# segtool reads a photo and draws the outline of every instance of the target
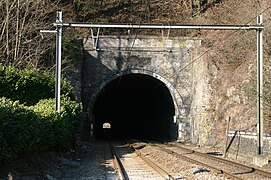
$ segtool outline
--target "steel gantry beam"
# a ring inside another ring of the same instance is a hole
[[[256,30],[257,34],[257,80],[258,78],[257,85],[257,105],[258,109],[257,113],[258,125],[258,146],[257,151],[258,155],[263,155],[263,103],[262,99],[263,95],[263,64],[262,60],[263,54],[262,46],[263,46],[262,40],[264,27],[262,23],[262,15],[257,16],[257,25],[249,25],[245,24],[241,25],[174,25],[152,24],[105,24],[83,23],[74,22],[64,23],[62,21],[62,12],[57,10],[56,22],[52,24],[56,27],[56,31],[52,31],[42,30],[41,32],[56,32],[56,111],[60,113],[60,91],[61,85],[60,87],[61,65],[61,45],[62,27],[87,28],[111,28],[134,29],[179,29],[202,30]]]
[[[80,23],[72,22],[70,23],[54,23],[54,26],[72,27],[81,28],[113,28],[132,29],[192,29],[196,30],[200,29],[207,30],[259,30],[265,28],[261,25],[173,25],[153,24],[102,24],[84,23]]]

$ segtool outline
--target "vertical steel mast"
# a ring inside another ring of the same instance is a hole
[[[60,110],[60,103],[61,103],[60,99],[61,93],[60,95],[61,87],[61,45],[62,27],[62,13],[61,11],[57,11],[56,18],[56,23],[58,23],[58,25],[56,27],[56,83],[55,90],[56,106],[56,110],[59,114]]]
[[[264,127],[263,120],[263,31],[262,29],[258,29],[257,32],[257,115],[258,123],[257,127],[258,141],[258,155],[262,155],[263,153],[263,125]],[[261,26],[263,22],[263,18],[260,14],[257,18],[257,24]]]

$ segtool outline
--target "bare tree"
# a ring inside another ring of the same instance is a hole
[[[42,59],[51,47],[52,43],[47,43],[54,38],[45,37],[45,39],[42,39],[39,33],[39,30],[51,26],[51,16],[55,11],[56,5],[47,1],[43,0],[1,0],[0,7],[1,14],[0,15],[0,19],[2,23],[0,25],[0,41],[2,42],[0,46],[0,60],[1,64],[17,66],[18,67],[23,66],[38,67],[43,61]]]

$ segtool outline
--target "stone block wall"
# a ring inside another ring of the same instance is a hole
[[[208,90],[206,76],[206,63],[203,58],[199,56],[201,45],[201,40],[197,39],[181,37],[166,38],[160,37],[128,36],[101,36],[99,37],[87,38],[83,40],[84,48],[84,60],[82,68],[82,96],[84,108],[88,113],[87,124],[91,124],[94,119],[92,112],[95,101],[99,93],[109,82],[118,77],[127,74],[145,74],[158,79],[166,85],[172,96],[175,107],[175,118],[179,124],[179,140],[184,141],[192,139],[196,144],[199,138],[201,121],[207,111],[203,106],[208,106]],[[197,62],[195,63],[195,58]]]

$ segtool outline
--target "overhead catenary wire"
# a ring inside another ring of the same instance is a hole
[[[68,27],[89,28],[114,28],[135,29],[188,29],[193,30],[191,29],[197,30],[201,29],[206,30],[233,30],[235,31],[225,38],[232,36],[230,35],[232,35],[238,31],[236,30],[257,30],[257,32],[262,32],[260,31],[264,29],[263,24],[259,23],[256,25],[249,25],[245,24],[239,25],[191,25],[187,24],[183,25],[174,25],[152,24],[104,24],[82,23],[72,22],[68,23],[64,23],[61,21],[56,20],[56,23],[52,24],[57,28],[62,29],[62,27]],[[197,61],[201,57],[212,49],[214,48],[212,47],[211,47],[199,56],[191,61],[189,64],[184,67],[183,67],[181,71],[186,68],[190,65]],[[61,56],[61,43],[60,43],[58,44],[57,45],[57,53],[59,53],[60,58]],[[57,36],[61,41],[61,34],[57,32]],[[58,11],[57,14],[61,14],[61,18],[62,16],[62,12]]]
[[[263,26],[252,26],[248,25],[251,21],[257,17],[258,16],[253,16],[249,21],[242,25],[171,25],[151,24],[104,24],[74,23],[63,23],[62,26],[73,27],[81,27],[85,28],[89,27],[98,28],[105,27],[103,28],[108,28],[112,27],[117,28],[140,29],[157,29],[157,28],[170,30],[171,29],[202,29],[206,30],[210,29],[215,30],[235,30],[225,38],[223,39],[217,39],[214,43],[223,41],[224,40],[235,34],[238,30],[252,30],[263,29]],[[204,55],[213,49],[215,47],[210,47],[204,52],[193,60],[183,68],[182,67],[181,71],[185,69],[202,57]],[[269,6],[261,12],[258,14],[262,14],[271,8],[271,6]],[[54,23],[55,26],[58,23]],[[190,48],[187,52],[192,48],[190,46]]]
[[[271,21],[271,17],[268,17],[270,18],[265,20],[264,19],[263,24],[265,24],[270,21]]]
[[[249,21],[244,24],[248,24],[258,17],[258,15],[262,15],[264,13],[268,10],[271,9],[271,5],[269,6],[256,15],[252,17],[252,18],[248,20]]]
[[[262,72],[260,72],[259,68],[262,69],[262,63],[261,63],[258,58],[258,64],[257,62],[258,69],[257,74],[258,72],[257,78],[258,76],[258,85],[257,90],[258,94],[257,101],[257,108],[259,112],[257,113],[258,119],[258,141],[258,145],[257,149],[258,151],[258,155],[262,155],[263,153],[263,125],[262,112],[263,114],[262,106],[262,102],[261,98],[262,94],[262,82],[259,83],[259,81],[262,81]],[[185,69],[193,64],[210,51],[214,48],[214,46],[207,49],[207,50],[200,55],[194,59],[192,59],[190,63],[189,63],[178,71],[181,72]],[[267,11],[267,10],[271,8],[271,6],[269,6],[261,12],[260,12],[258,16],[254,17],[252,17],[250,21],[249,21],[244,25],[246,25],[252,21],[253,19],[257,17],[261,19],[260,15]],[[225,40],[233,35],[239,31],[235,30],[234,31],[224,38],[222,40]],[[219,41],[220,41],[221,43],[221,39],[217,39],[215,42],[215,43]],[[258,23],[263,20],[257,20],[258,22],[256,23]],[[261,32],[259,31],[263,29],[258,29],[257,32]],[[248,32],[246,30],[246,32],[244,34]],[[259,46],[261,46],[260,44]],[[188,50],[187,52],[189,52]],[[173,77],[172,75],[171,77]],[[259,54],[258,55],[259,57]]]
[[[262,97],[262,85],[263,87],[262,78],[262,63],[260,59],[261,59],[262,53],[259,53],[259,50],[256,51],[258,51],[257,68],[257,93],[258,91],[257,100],[257,108],[258,114],[257,112],[258,124],[258,144],[257,151],[258,155],[262,155],[263,153],[263,116]],[[180,72],[187,68],[187,67],[191,65],[201,58],[204,55],[213,49],[215,47],[211,47],[203,53],[196,58],[191,61],[191,62],[180,70]],[[257,38],[258,44],[257,42],[258,49],[260,45],[261,47],[262,40],[260,44],[258,39],[263,37],[259,35],[261,31],[262,30],[257,30],[258,33]],[[257,16],[258,18],[257,23],[263,23],[260,15]],[[269,6],[259,14],[261,15],[269,9],[271,8],[271,6]],[[231,36],[237,32],[237,30],[232,33],[228,35],[225,39],[229,38]],[[251,22],[253,18],[251,18],[251,20],[247,23]],[[218,40],[215,41],[215,42],[216,43]]]
[[[199,56],[195,59],[191,61],[191,62],[181,69],[181,71],[185,69],[196,61],[198,60],[196,59],[199,59],[211,50],[213,50],[211,49],[213,48],[209,49],[204,52]],[[229,10],[225,12],[223,12],[222,16],[223,16],[227,13],[234,11],[243,1],[244,0],[240,0],[239,3],[237,3],[234,7]],[[187,51],[187,53],[190,51],[192,47],[190,47]],[[217,39],[219,40],[215,41],[216,42],[218,41],[221,42],[221,39]],[[227,39],[226,37],[225,39]]]
[[[198,60],[203,56],[214,48],[214,46],[207,49],[207,50],[200,55],[194,59],[188,64],[179,71],[181,71],[185,69]],[[235,31],[229,34],[229,35],[222,39],[217,39],[214,43],[214,44],[219,41],[220,42],[227,39],[239,31],[235,30],[233,30]],[[267,11],[267,10],[271,8],[271,5],[259,13],[259,15],[262,14]],[[256,19],[257,17],[258,16],[254,16],[246,23],[245,24],[245,25],[249,24],[251,21]],[[249,31],[245,31],[246,34]],[[269,22],[271,20],[270,18]]]
[[[227,13],[234,11],[234,9],[240,5],[243,1],[244,0],[240,0],[234,7],[227,11],[224,11],[221,15],[220,13],[220,17]],[[197,16],[203,12],[201,11],[197,12],[199,13],[193,14],[193,16]],[[215,6],[215,5],[214,1],[212,5]],[[212,9],[212,6],[211,7]]]
[[[179,72],[181,72],[193,64],[197,61],[201,59],[201,57],[202,57],[212,50],[213,50],[214,46],[212,46],[195,58],[191,60],[191,62],[186,65],[179,70]],[[217,39],[214,43],[214,44],[218,42],[220,42],[229,38],[238,32],[237,30],[233,30],[235,31],[229,34],[229,35],[222,39]],[[258,14],[261,14],[265,12],[269,9],[271,8],[271,6],[268,7],[260,13]],[[251,18],[250,21],[249,20],[246,24],[250,23],[251,21],[257,17],[257,15],[255,18],[255,16]],[[191,47],[187,50],[187,54],[191,49],[192,47]],[[174,76],[172,75],[170,78],[171,78]],[[244,32],[246,33],[249,31]]]

